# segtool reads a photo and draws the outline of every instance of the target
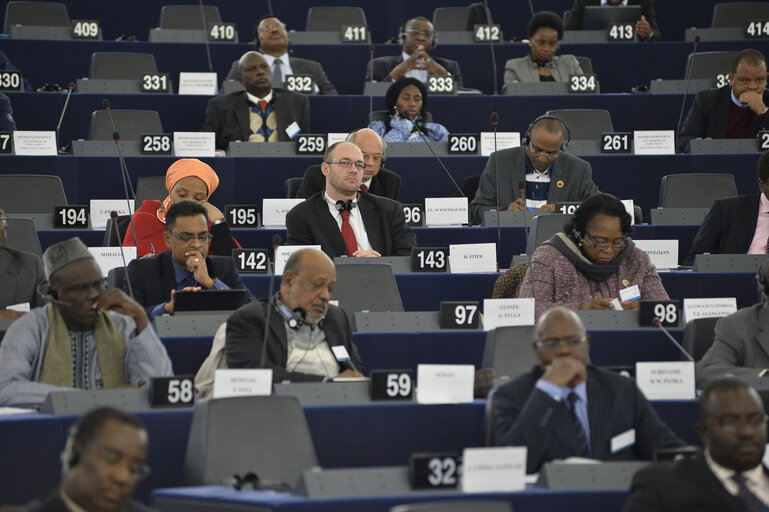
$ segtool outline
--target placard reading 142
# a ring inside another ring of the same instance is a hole
[[[239,273],[252,274],[267,274],[269,269],[269,264],[268,251],[265,249],[233,249],[232,254],[235,261]]]

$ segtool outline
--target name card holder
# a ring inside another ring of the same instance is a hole
[[[223,398],[241,396],[264,396],[271,395],[272,389],[272,369],[215,369],[213,393],[212,398]]]

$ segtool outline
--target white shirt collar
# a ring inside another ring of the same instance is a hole
[[[265,54],[262,54],[265,60],[271,68],[272,68],[276,59],[281,61],[282,64],[288,64],[289,61],[288,52],[287,52],[277,57]]]
[[[270,91],[264,98],[260,98],[247,92],[246,93],[248,100],[255,104],[262,100],[267,101],[268,103],[272,100],[273,94],[272,90],[270,90]]]
[[[707,449],[705,449],[704,454],[707,464],[713,473],[731,494],[737,495],[738,485],[732,478],[736,473],[736,471],[725,467],[719,464],[712,458]],[[742,474],[752,487],[757,488],[761,485],[763,477],[763,467],[760,462],[756,467],[742,472]]]

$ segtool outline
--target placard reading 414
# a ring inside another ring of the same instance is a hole
[[[754,20],[748,22],[745,29],[745,38],[765,38],[769,37],[769,20]]]

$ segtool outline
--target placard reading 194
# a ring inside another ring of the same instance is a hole
[[[170,77],[169,73],[154,73],[150,74],[144,74],[141,78],[141,92],[166,93],[170,92]]]
[[[287,90],[306,94],[312,94],[315,89],[313,80],[311,75],[301,74],[295,74],[293,75],[287,75],[284,80],[284,85]]]
[[[140,150],[141,154],[167,155],[171,154],[171,134],[142,134],[140,140]]]
[[[590,93],[597,93],[597,79],[595,74],[583,74],[581,75],[570,75],[568,82],[568,92],[581,94]]]
[[[745,38],[765,38],[769,37],[769,20],[755,20],[747,22],[745,30]]]
[[[13,145],[12,132],[6,131],[4,132],[0,132],[0,154],[13,154]]]
[[[366,26],[360,25],[342,25],[342,42],[366,42],[368,39]]]
[[[17,71],[0,71],[0,90],[5,91],[17,91],[22,89],[22,83],[21,74]]]
[[[601,144],[600,148],[602,153],[630,153],[633,138],[632,133],[622,132],[601,133]]]
[[[99,22],[96,20],[72,20],[71,23],[72,28],[71,33],[71,37],[74,39],[99,39]]]
[[[412,249],[412,272],[448,272],[448,249],[445,247],[416,247]]]
[[[500,42],[502,38],[502,33],[499,24],[488,25],[476,24],[473,29],[473,42]]]
[[[237,227],[258,228],[258,206],[254,205],[225,205],[225,218],[231,226]]]
[[[407,225],[412,226],[422,226],[424,219],[424,212],[422,204],[403,204],[403,210],[405,218]]]
[[[231,23],[224,23],[218,22],[209,24],[208,37],[209,41],[236,41],[236,35],[235,24]]]
[[[267,274],[269,269],[269,264],[268,251],[265,249],[233,249],[232,254],[235,261],[238,272],[242,274]]]
[[[478,147],[478,139],[476,134],[450,134],[448,140],[448,151],[452,154],[476,154]]]
[[[323,155],[326,149],[326,138],[324,135],[312,134],[299,134],[296,138],[296,153],[304,155],[312,154]]]
[[[635,29],[633,24],[627,23],[619,23],[610,25],[608,32],[608,41],[632,41],[635,36]]]
[[[68,205],[64,206],[54,206],[54,228],[63,228],[67,229],[80,228],[88,228],[89,206],[83,205]]]
[[[427,89],[429,93],[438,94],[454,94],[456,91],[456,83],[454,79],[451,75],[428,75],[427,82]]]
[[[759,147],[762,152],[763,151],[769,149],[769,131],[761,131],[758,133]],[[1,134],[0,137],[2,136]]]

